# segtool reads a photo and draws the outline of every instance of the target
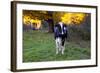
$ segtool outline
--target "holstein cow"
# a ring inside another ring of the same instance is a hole
[[[67,38],[67,30],[68,30],[66,25],[61,22],[60,22],[54,26],[54,33],[56,45],[56,54],[60,53],[61,51],[61,54],[64,54],[65,46],[65,41]]]

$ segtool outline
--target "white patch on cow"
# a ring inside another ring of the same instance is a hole
[[[64,27],[64,30],[66,30],[66,27]]]

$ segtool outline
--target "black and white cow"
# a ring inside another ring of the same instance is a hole
[[[57,55],[60,51],[62,55],[63,53],[64,55],[65,45],[65,41],[67,37],[68,34],[67,33],[68,31],[66,30],[68,30],[66,25],[61,22],[60,22],[54,26],[54,33],[56,45],[56,53]]]

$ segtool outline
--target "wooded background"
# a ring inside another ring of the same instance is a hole
[[[62,22],[66,24],[68,27],[68,35],[70,40],[75,40],[73,41],[80,39],[86,40],[90,40],[91,38],[91,14],[87,13],[73,12],[62,12],[46,11],[41,11],[27,10],[23,10],[23,18],[24,30],[32,30],[30,29],[34,27],[34,31],[35,29],[39,29],[38,30],[42,28],[45,29],[50,32],[53,32],[54,25],[60,21],[58,20],[62,20]]]

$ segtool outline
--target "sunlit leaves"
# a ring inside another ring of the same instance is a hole
[[[55,25],[56,22],[59,22],[59,20],[62,20],[62,22],[68,25],[78,25],[82,24],[82,21],[83,23],[85,19],[88,14],[84,13],[76,12],[52,12],[52,14],[48,14],[50,13],[47,11],[29,11],[25,10],[24,12],[23,10],[23,23],[27,25],[32,24],[30,23],[35,24],[33,23],[37,24],[37,28],[39,28],[41,24],[41,22],[43,19],[46,20],[50,17],[50,19],[51,17]]]
[[[32,19],[30,15],[24,15],[23,18],[23,22],[26,26],[27,25],[35,26],[35,28],[39,29],[41,25],[41,20],[37,19]]]
[[[61,17],[62,21],[63,22],[69,25],[72,24],[76,24],[77,25],[81,24],[84,20],[86,15],[85,13],[63,13],[65,14]]]

